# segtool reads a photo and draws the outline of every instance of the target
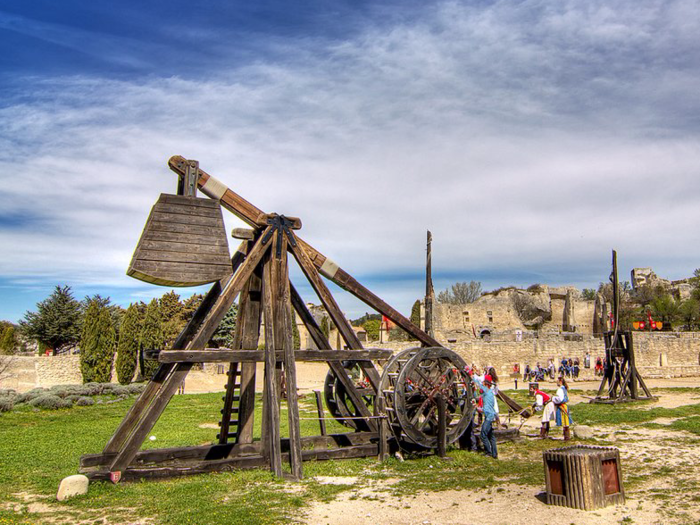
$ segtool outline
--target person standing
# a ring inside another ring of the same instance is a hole
[[[550,402],[551,396],[545,392],[541,391],[536,387],[536,383],[530,383],[529,390],[530,395],[535,397],[535,401],[532,406],[534,410],[538,412],[543,411],[544,407]],[[542,423],[539,437],[542,439],[546,438],[550,428],[550,419],[546,419],[543,413]]]
[[[482,423],[480,436],[484,447],[485,453],[496,459],[498,458],[496,439],[493,427],[497,417],[497,413],[495,407],[495,395],[492,388],[493,384],[489,375],[487,375],[482,382],[477,376],[473,376],[472,379],[480,390],[480,396],[483,401],[483,412],[484,418]]]
[[[570,426],[573,422],[568,407],[568,385],[564,376],[560,376],[557,381],[558,388],[556,394],[545,406],[542,419],[543,425],[555,419],[557,426],[563,426],[564,440],[570,440]],[[546,437],[546,432],[542,431],[541,437]],[[550,426],[547,424],[547,432]]]

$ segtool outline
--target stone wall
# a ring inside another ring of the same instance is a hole
[[[561,357],[578,358],[581,364],[581,378],[593,379],[593,367],[597,357],[604,357],[605,351],[603,339],[592,336],[577,336],[577,340],[572,340],[570,335],[550,335],[545,337],[525,339],[519,342],[511,340],[493,340],[489,342],[482,340],[463,341],[452,343],[444,342],[445,346],[454,350],[469,364],[473,364],[479,367],[494,366],[499,374],[507,376],[511,373],[514,364],[519,364],[523,371],[526,364],[532,366],[538,363],[546,367],[549,359],[553,359],[558,368]],[[636,362],[643,376],[648,369],[650,377],[683,377],[700,375],[700,332],[681,332],[677,333],[634,333],[633,338]],[[370,342],[370,345],[398,350],[420,345],[416,342],[404,343],[391,342],[383,344]],[[583,368],[584,358],[588,351],[591,358],[591,369],[587,370]]]

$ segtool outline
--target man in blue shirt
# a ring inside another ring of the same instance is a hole
[[[486,453],[494,458],[498,458],[496,439],[493,428],[493,424],[497,417],[497,413],[495,407],[495,395],[492,389],[492,382],[490,376],[487,375],[482,383],[476,376],[472,376],[472,379],[481,392],[481,397],[483,401],[483,408],[484,420],[482,424],[480,436]]]

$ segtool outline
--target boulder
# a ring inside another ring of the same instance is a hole
[[[62,480],[59,486],[58,492],[56,496],[58,501],[63,501],[69,498],[80,495],[87,494],[88,490],[89,480],[85,475],[71,475]]]
[[[573,427],[574,435],[576,438],[583,439],[592,439],[595,437],[594,432],[592,427],[584,425],[577,425]]]

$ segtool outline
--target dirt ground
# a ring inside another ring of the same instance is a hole
[[[626,523],[645,524],[700,523],[700,504],[697,492],[689,493],[678,489],[690,480],[693,488],[700,479],[700,472],[686,466],[700,465],[700,449],[697,445],[697,436],[684,432],[621,426],[617,428],[603,427],[594,429],[595,438],[613,443],[620,450],[623,472],[628,472],[643,464],[644,472],[669,471],[668,481],[662,481],[657,477],[628,492],[625,504],[592,511],[586,511],[545,505],[544,484],[540,487],[505,484],[497,488],[478,491],[461,490],[423,493],[410,497],[397,498],[387,493],[387,481],[341,493],[333,502],[314,504],[305,516],[306,523],[348,525],[364,520],[384,524],[456,524],[485,523],[509,525],[528,524],[593,524]],[[700,402],[700,396],[683,393],[664,393],[659,400],[643,408],[663,407],[672,408]],[[681,380],[653,380],[649,386],[658,387],[698,386],[698,380],[693,378]],[[536,418],[530,418],[521,429],[525,433],[535,433],[540,425]],[[323,480],[329,483],[353,483],[342,478]],[[674,420],[660,417],[654,423],[668,425]],[[594,388],[597,384],[592,384],[584,388]]]
[[[593,524],[626,523],[645,524],[700,523],[700,498],[697,493],[689,494],[678,488],[688,481],[691,487],[697,487],[700,474],[683,466],[700,465],[700,449],[697,445],[697,436],[685,432],[621,426],[617,428],[603,427],[594,429],[595,437],[613,444],[620,449],[623,471],[629,475],[636,465],[643,465],[643,472],[668,471],[672,473],[666,482],[657,476],[627,492],[626,504],[593,511],[585,511],[545,505],[544,486],[536,487],[508,484],[492,489],[477,491],[466,490],[419,493],[410,497],[395,498],[387,489],[391,481],[376,482],[343,492],[332,502],[313,504],[305,515],[305,522],[311,524],[354,525],[359,522],[390,524],[455,524],[480,523],[503,524]],[[299,363],[297,371],[300,394],[322,388],[327,366],[323,363]],[[700,396],[679,392],[663,394],[659,400],[640,409],[657,407],[672,408],[700,402]],[[224,376],[202,378],[200,373],[188,377],[187,392],[222,390]],[[681,378],[677,379],[647,379],[649,388],[699,387],[700,378]],[[570,388],[585,391],[597,390],[599,381],[573,382]],[[538,418],[532,418],[524,423],[521,431],[526,434],[537,433],[539,426]],[[324,478],[317,481],[325,483],[356,485],[354,478]],[[572,403],[585,402],[587,397],[572,394]],[[653,422],[666,425],[672,422],[668,417]],[[501,385],[507,389],[515,387],[511,379]],[[553,388],[553,384],[545,383],[546,388]],[[524,389],[524,382],[519,382],[519,387]]]

